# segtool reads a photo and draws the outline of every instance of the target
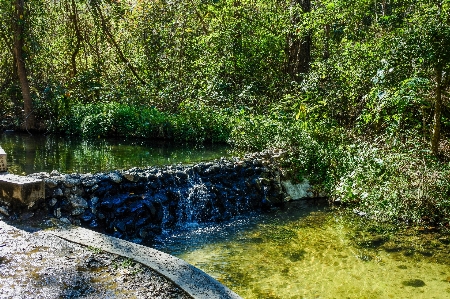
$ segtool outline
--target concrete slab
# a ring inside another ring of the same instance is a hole
[[[52,230],[47,232],[69,241],[87,246],[91,246],[105,251],[132,259],[153,269],[172,281],[195,299],[240,299],[241,297],[204,272],[197,268],[178,258],[154,249],[112,237],[83,228],[79,227],[70,227]]]
[[[311,191],[311,187],[308,180],[305,179],[302,183],[298,184],[294,184],[290,181],[282,181],[281,183],[285,190],[288,195],[294,200],[296,200],[304,198],[308,198],[313,197],[313,195]]]
[[[7,155],[5,151],[0,147],[0,173],[2,172],[6,172],[7,170]]]
[[[28,299],[37,298],[55,299],[59,298],[112,299],[166,299],[170,298],[185,299],[192,299],[192,297],[168,280],[144,265],[137,263],[125,263],[127,259],[104,251],[100,252],[47,233],[40,227],[52,224],[35,219],[26,223],[6,223],[0,220],[0,298]]]
[[[43,180],[39,179],[5,173],[1,174],[0,172],[0,200],[14,207],[33,207],[36,202],[41,199],[45,198],[45,184]]]

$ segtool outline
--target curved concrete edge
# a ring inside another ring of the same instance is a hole
[[[69,227],[46,231],[49,233],[71,242],[86,246],[90,246],[115,254],[132,259],[151,268],[172,281],[195,299],[211,299],[215,298],[222,299],[242,299],[241,297],[213,278],[201,270],[178,258],[173,256],[151,248],[102,234],[80,227]]]

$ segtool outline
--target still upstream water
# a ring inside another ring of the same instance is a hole
[[[450,298],[450,235],[447,231],[430,228],[410,228],[370,222],[366,219],[330,210],[326,205],[301,201],[264,215],[248,215],[230,222],[219,224],[201,225],[193,223],[175,231],[167,231],[153,246],[182,258],[213,276],[246,299],[334,298]],[[11,134],[0,134],[0,144],[8,154],[9,171],[18,174],[57,170],[64,173],[79,172],[96,172],[154,165],[195,162],[214,159],[229,155],[229,148],[222,146],[197,148],[170,145],[163,143],[137,141],[105,140],[86,141],[60,138]]]
[[[2,133],[0,137],[0,145],[7,154],[9,172],[16,174],[27,174],[39,172],[56,170],[62,173],[89,173],[104,172],[119,169],[129,169],[135,167],[141,167],[182,163],[191,163],[215,159],[230,155],[228,145],[214,145],[199,147],[192,145],[177,145],[164,142],[136,140],[106,139],[91,140],[71,139],[55,136],[48,136],[11,133]]]
[[[238,220],[223,225],[193,226],[186,230],[170,233],[155,246],[159,249],[178,256],[213,276],[246,299],[333,298],[450,298],[450,236],[443,232],[430,231],[423,228],[402,228],[390,225],[372,223],[355,215],[345,215],[335,211],[331,211],[324,205],[312,205],[305,202],[298,202],[272,213]]]

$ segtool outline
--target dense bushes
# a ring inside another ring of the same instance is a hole
[[[211,142],[215,143],[220,142],[227,142],[232,129],[232,111],[225,109],[214,109],[200,102],[194,103],[189,101],[185,101],[180,105],[178,113],[173,115],[169,118],[170,122],[170,130],[174,140],[185,142],[196,142],[200,143],[207,142]]]
[[[232,132],[230,141],[236,146],[254,150],[259,150],[270,147],[280,147],[288,150],[288,154],[284,159],[282,166],[293,178],[300,181],[307,178],[314,184],[314,194],[327,194],[333,203],[339,203],[371,218],[381,221],[405,221],[411,223],[423,223],[448,224],[450,220],[450,165],[440,162],[430,151],[420,136],[402,136],[401,142],[388,133],[370,141],[364,140],[360,137],[354,137],[348,132],[315,120],[316,124],[310,119],[308,124],[290,117],[267,117],[246,115],[238,119]]]
[[[155,108],[139,107],[116,103],[90,104],[86,105],[78,104],[72,106],[67,112],[49,124],[50,131],[70,135],[79,135],[89,138],[113,136],[131,138],[154,138],[169,139],[181,142],[226,142],[231,132],[230,113],[225,110],[215,110],[202,104],[195,104],[191,102],[183,102],[180,106],[178,113],[170,114],[161,112]]]
[[[339,160],[340,167],[334,173],[334,185],[328,187],[333,199],[354,206],[360,211],[377,220],[400,220],[418,223],[423,221],[437,223],[448,223],[450,219],[450,169],[448,164],[438,162],[417,138],[412,138],[401,143],[396,144],[388,139],[380,139],[379,144],[359,141],[345,147]]]

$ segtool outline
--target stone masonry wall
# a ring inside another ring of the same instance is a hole
[[[148,242],[165,227],[172,227],[192,222],[223,221],[237,215],[251,211],[267,209],[282,203],[285,199],[280,180],[279,170],[273,166],[273,153],[257,153],[242,158],[224,159],[188,166],[179,165],[175,166],[153,167],[143,169],[135,168],[129,170],[92,174],[62,174],[55,171],[48,173],[37,173],[29,176],[45,180],[45,203],[49,213],[63,221],[99,229],[118,237],[139,242]]]

